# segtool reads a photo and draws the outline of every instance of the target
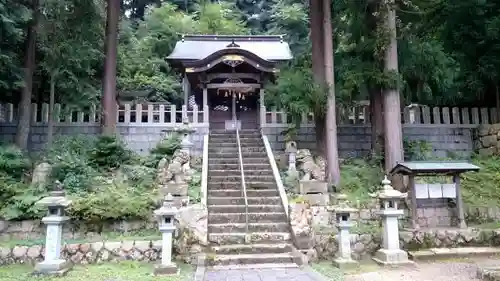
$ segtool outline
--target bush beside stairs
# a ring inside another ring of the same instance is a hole
[[[246,232],[245,211],[245,204],[242,185],[237,142],[236,131],[212,130],[209,139],[208,196],[208,236],[211,252],[207,257],[207,265],[217,267],[223,267],[239,265],[249,267],[257,265],[264,267],[296,267],[300,261],[299,257],[294,256],[289,224],[284,209],[259,130],[240,130],[240,137],[248,203],[248,233]]]

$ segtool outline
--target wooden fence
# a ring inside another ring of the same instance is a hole
[[[174,125],[182,123],[184,118],[188,118],[189,122],[193,124],[203,124],[208,123],[208,106],[203,110],[198,110],[198,106],[194,106],[192,110],[188,110],[186,106],[182,106],[180,110],[174,105],[156,104],[124,104],[117,107],[117,120],[118,124],[155,124]],[[66,108],[59,104],[55,104],[53,114],[55,123],[74,124],[98,124],[100,121],[100,112],[95,106],[79,109]],[[32,124],[44,124],[48,123],[49,117],[49,106],[46,102],[39,105],[32,103],[32,114],[31,118]],[[18,109],[12,104],[0,104],[0,123],[16,123],[18,118]]]

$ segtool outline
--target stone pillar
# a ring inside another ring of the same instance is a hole
[[[266,122],[266,116],[265,97],[265,90],[261,88],[259,92],[260,107],[259,112],[260,118],[260,122],[261,128]]]
[[[184,104],[187,108],[189,102],[190,90],[190,86],[189,81],[186,75],[185,75],[182,80],[183,91],[184,95]]]
[[[337,226],[339,230],[338,239],[339,251],[337,257],[334,261],[334,265],[338,267],[343,269],[348,268],[357,267],[358,263],[352,259],[351,254],[351,239],[350,230],[353,225],[351,218],[351,214],[358,211],[357,209],[349,207],[347,201],[347,196],[342,194],[337,196],[337,205],[330,209],[335,213],[336,218]]]
[[[382,238],[382,247],[375,254],[374,261],[383,265],[400,265],[411,264],[412,262],[408,260],[408,256],[407,253],[399,248],[399,231],[398,218],[404,214],[403,210],[398,208],[399,202],[407,196],[407,193],[402,193],[395,189],[390,185],[391,183],[386,176],[382,182],[382,190],[378,192],[378,197],[380,201],[381,210],[378,212],[382,220],[383,231]]]
[[[292,141],[290,141],[286,143],[286,148],[285,152],[288,153],[288,172],[295,172],[296,170],[296,160],[297,146],[296,142]]]
[[[155,270],[154,271],[155,275],[173,275],[178,274],[179,270],[176,264],[172,262],[172,245],[173,233],[176,229],[175,224],[175,216],[178,210],[174,205],[174,201],[171,193],[166,195],[162,207],[154,211],[154,215],[157,217],[159,225],[159,229],[162,234],[162,247],[161,264],[155,266]]]
[[[205,123],[209,123],[209,114],[208,97],[208,90],[206,87],[206,85],[204,85],[203,88],[203,117],[203,122]]]
[[[62,238],[62,230],[64,222],[68,221],[69,217],[65,216],[65,208],[71,204],[71,200],[69,200],[65,197],[65,193],[60,182],[56,181],[55,186],[55,190],[51,192],[49,196],[42,199],[36,203],[36,205],[46,207],[48,210],[47,216],[42,219],[42,222],[47,225],[44,260],[35,266],[34,274],[55,275],[64,275],[71,267],[72,264],[61,258]]]

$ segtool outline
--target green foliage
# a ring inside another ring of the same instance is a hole
[[[463,200],[467,205],[474,206],[498,206],[500,201],[500,158],[495,156],[493,157],[484,158],[477,156],[473,158],[472,164],[473,163],[481,168],[479,172],[470,172],[462,175],[461,187]]]
[[[31,166],[29,159],[20,149],[12,145],[2,145],[0,148],[0,174],[9,174],[12,178],[21,179],[23,176]]]
[[[88,221],[97,223],[108,220],[129,219],[148,219],[151,215],[155,202],[155,193],[151,190],[133,187],[123,183],[112,182],[93,189],[93,190],[87,193],[73,197],[73,204],[69,210],[70,216],[76,220]]]
[[[359,201],[362,204],[370,200],[369,194],[378,190],[381,184],[383,177],[383,171],[381,167],[361,159],[350,159],[343,162],[340,167],[341,177],[341,184],[337,192],[345,193],[351,202]]]
[[[158,166],[158,162],[163,158],[166,157],[169,162],[175,151],[181,147],[181,135],[176,133],[172,133],[174,134],[169,134],[157,144],[155,148],[150,151],[150,156],[147,161],[146,166],[155,168]]]
[[[100,136],[94,144],[93,147],[94,147],[89,156],[89,160],[95,167],[100,168],[117,168],[122,164],[128,162],[131,158],[132,152],[125,148],[125,144],[118,139],[117,137],[113,136]]]
[[[431,144],[424,140],[410,140],[406,138],[403,140],[403,144],[405,155],[405,160],[411,161],[415,161],[428,160],[432,151],[432,147]]]
[[[313,112],[315,116],[319,118],[325,116],[326,104],[326,93],[325,88],[314,82],[309,62],[306,60],[296,60],[294,63],[280,71],[280,73],[275,83],[266,85],[266,104],[277,107],[286,111],[291,119],[291,122],[297,129],[301,121],[302,114]]]
[[[189,182],[188,183],[188,195],[190,198],[190,202],[193,203],[197,203],[201,202],[201,173],[200,171],[196,171],[192,176]]]

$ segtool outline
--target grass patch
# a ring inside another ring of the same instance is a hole
[[[325,277],[326,277],[327,280],[332,281],[343,281],[344,279],[344,275],[342,271],[334,266],[333,266],[332,262],[328,262],[324,262],[314,263],[310,265],[313,269]]]
[[[189,265],[177,263],[180,269],[180,275],[165,277],[166,276],[157,277],[152,275],[154,267],[154,265],[149,263],[145,263],[128,261],[124,261],[119,263],[113,263],[94,265],[80,266],[76,266],[64,277],[55,278],[53,277],[34,277],[30,275],[33,270],[33,266],[25,265],[12,265],[0,267],[0,281],[12,281],[16,280],[31,281],[47,281],[51,280],[64,281],[102,281],[106,280],[123,281],[154,281],[158,280],[167,281],[188,281],[193,279],[193,267]]]
[[[115,232],[103,233],[97,236],[81,239],[63,239],[63,244],[91,243],[89,242],[115,241],[133,241],[135,240],[139,241],[150,240],[161,240],[161,233],[157,230],[142,230],[140,231],[133,231],[125,233]],[[0,247],[28,246],[41,245],[45,243],[45,238],[41,239],[13,239],[4,241],[0,241]]]

